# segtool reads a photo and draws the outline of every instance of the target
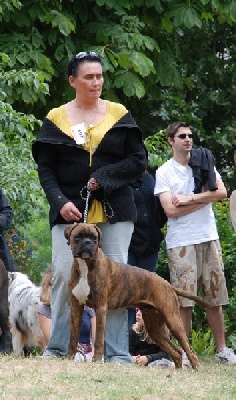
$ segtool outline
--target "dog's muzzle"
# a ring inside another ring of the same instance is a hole
[[[96,245],[93,240],[89,239],[91,238],[86,238],[81,241],[73,246],[73,256],[76,258],[83,258],[81,259],[90,258],[94,258],[94,257],[96,253]]]

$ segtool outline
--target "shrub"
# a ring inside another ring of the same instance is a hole
[[[212,332],[209,328],[205,331],[201,329],[197,331],[196,332],[193,328],[191,331],[191,343],[192,347],[198,355],[212,356],[215,352],[215,344],[214,339],[212,333]]]
[[[34,283],[39,284],[41,280],[43,272],[51,262],[51,235],[47,213],[47,206],[45,206],[44,212],[38,216],[36,215],[27,225],[23,230],[11,230],[8,235],[8,240],[11,252],[14,258],[17,270],[20,272],[26,273]]]

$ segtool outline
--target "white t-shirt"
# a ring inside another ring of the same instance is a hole
[[[167,224],[166,245],[167,249],[194,244],[203,243],[209,241],[216,240],[219,238],[214,215],[211,203],[206,205],[199,210],[193,212],[187,215],[174,218],[168,218]],[[189,195],[193,194],[194,188],[194,178],[192,174],[192,168],[189,166],[185,167],[172,158],[162,165],[156,172],[156,179],[154,191],[155,196],[165,192],[171,192],[173,195],[178,194]],[[216,170],[216,176],[219,177],[219,174]]]

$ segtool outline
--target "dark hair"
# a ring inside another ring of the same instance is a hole
[[[166,131],[167,139],[168,137],[173,138],[180,127],[187,127],[191,128],[190,124],[189,124],[186,122],[175,122],[169,125],[168,126],[166,130]]]
[[[77,54],[70,60],[68,64],[67,73],[68,77],[71,76],[75,77],[77,76],[78,66],[80,65],[84,62],[99,62],[102,66],[103,64],[102,57],[96,53],[92,51],[88,51],[86,52],[81,52]]]

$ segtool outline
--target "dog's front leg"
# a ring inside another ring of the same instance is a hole
[[[77,348],[79,337],[81,326],[82,318],[84,310],[84,305],[80,305],[79,301],[76,298],[73,294],[71,294],[70,299],[71,308],[70,313],[70,338],[68,352],[68,356],[69,358],[73,358],[77,350]]]
[[[102,361],[102,360],[104,353],[104,346],[105,330],[106,322],[107,308],[106,306],[102,307],[99,306],[96,310],[96,333],[94,354],[93,361]]]

